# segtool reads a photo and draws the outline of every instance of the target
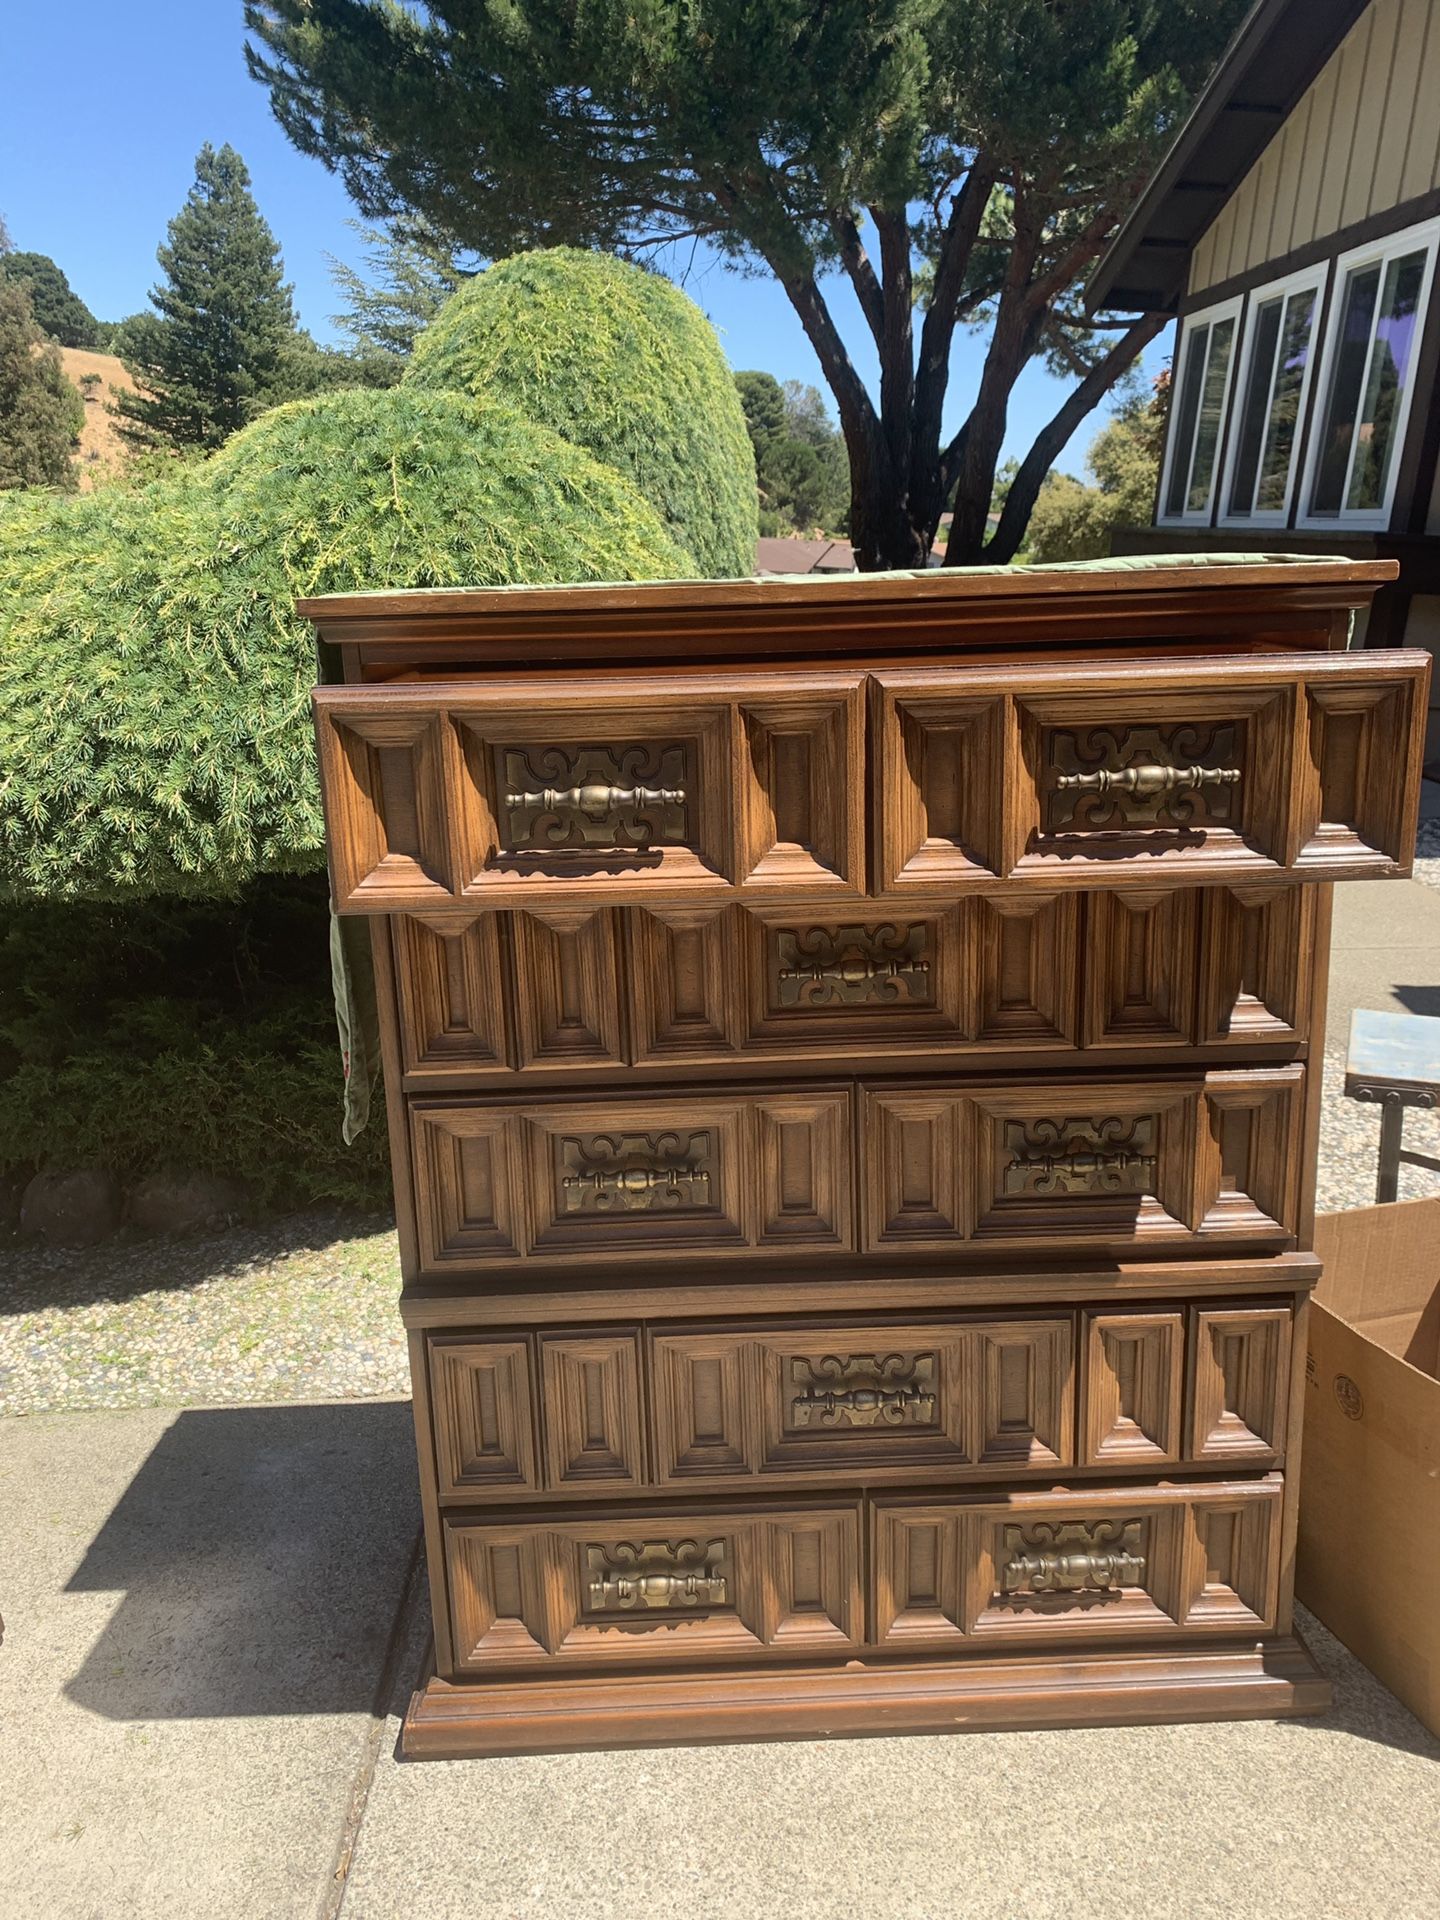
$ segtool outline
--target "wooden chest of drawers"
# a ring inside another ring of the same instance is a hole
[[[1393,567],[1335,563],[352,596],[303,603],[344,667],[314,698],[336,908],[372,916],[435,1631],[435,1671],[411,1706],[407,1750],[451,1755],[729,1737],[1174,1719],[1316,1710],[1329,1689],[1290,1627],[1300,1413],[1331,881],[1405,873],[1413,845],[1428,658],[1344,650],[1349,619]]]

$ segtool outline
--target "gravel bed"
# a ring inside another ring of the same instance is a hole
[[[319,1210],[230,1231],[182,1240],[135,1239],[86,1250],[55,1249],[29,1241],[0,1242],[0,1413],[341,1398],[409,1392],[405,1344],[396,1308],[401,1276],[392,1222]]]

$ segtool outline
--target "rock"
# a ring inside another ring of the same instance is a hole
[[[37,1235],[56,1246],[86,1247],[96,1245],[114,1233],[122,1222],[122,1196],[117,1180],[103,1169],[88,1169],[39,1173],[28,1182],[22,1198],[20,1220],[22,1233]]]
[[[243,1182],[213,1173],[166,1170],[146,1177],[133,1188],[129,1202],[130,1223],[145,1232],[177,1235],[194,1232],[241,1218],[252,1210],[251,1194]]]

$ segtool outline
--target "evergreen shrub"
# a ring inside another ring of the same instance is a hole
[[[270,412],[207,461],[139,491],[29,500],[0,513],[0,895],[231,894],[255,873],[314,869],[324,842],[308,702],[316,671],[312,629],[291,610],[296,596],[348,589],[671,577],[691,566],[654,511],[621,475],[510,410],[450,393],[406,389],[335,392]]]
[[[413,387],[460,390],[507,403],[624,473],[661,513],[703,577],[748,575],[753,571],[758,522],[754,461],[738,392],[713,328],[694,303],[664,278],[609,255],[559,248],[514,256],[477,275],[455,292],[417,342],[404,382]]]
[[[374,1121],[352,1148],[340,1140],[342,1096],[329,983],[323,875],[256,880],[233,901],[25,902],[8,909],[0,926],[0,1172],[26,1175],[40,1167],[107,1166],[124,1182],[169,1166],[247,1179],[263,1202],[276,1207],[323,1203],[382,1209],[391,1197],[384,1125]]]

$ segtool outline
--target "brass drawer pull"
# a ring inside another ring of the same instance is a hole
[[[725,1541],[711,1540],[702,1547],[696,1539],[676,1542],[617,1542],[607,1547],[587,1546],[587,1602],[592,1613],[725,1606],[728,1600],[728,1582],[724,1567]]]
[[[1091,792],[1101,795],[1120,793],[1148,801],[1199,791],[1205,788],[1238,785],[1242,777],[1241,770],[1233,768],[1215,768],[1198,765],[1172,766],[1141,764],[1117,770],[1101,769],[1094,772],[1056,775],[1055,786],[1058,792]]]
[[[815,1362],[798,1357],[791,1362],[791,1378],[799,1389],[789,1401],[790,1424],[797,1428],[873,1427],[929,1424],[935,1418],[934,1357],[928,1354],[912,1356],[880,1355],[824,1356]]]
[[[622,811],[686,805],[686,790],[639,786],[628,788],[591,783],[562,789],[546,788],[540,790],[508,792],[505,796],[505,804],[513,810],[536,810],[548,813],[573,813],[597,824],[609,824],[612,816]]]
[[[1135,1153],[1124,1150],[1072,1150],[1064,1155],[1040,1154],[1014,1156],[1009,1163],[1010,1169],[1019,1175],[1034,1179],[1037,1191],[1046,1192],[1068,1190],[1073,1183],[1092,1189],[1099,1187],[1118,1188],[1124,1178],[1132,1172],[1153,1173],[1157,1156]]]
[[[1036,1523],[1026,1526],[1007,1526],[1004,1531],[1005,1560],[1001,1572],[1001,1591],[1006,1594],[1032,1594],[1108,1592],[1145,1583],[1145,1559],[1142,1550],[1143,1522],[1102,1520],[1091,1523]]]
[[[1007,1193],[1027,1192],[1041,1198],[1070,1194],[1107,1194],[1151,1191],[1157,1164],[1154,1117],[1144,1115],[1128,1122],[1120,1117],[1093,1118],[1085,1121],[1038,1119],[1029,1123],[1008,1122],[1003,1140],[1010,1153],[1004,1169]]]
[[[674,1200],[678,1205],[705,1204],[709,1198],[709,1172],[701,1167],[681,1166],[677,1167],[633,1167],[617,1170],[596,1169],[562,1177],[562,1187],[575,1204],[582,1205],[587,1197],[593,1199],[597,1209],[646,1210],[659,1198],[663,1203]]]
[[[779,970],[778,979],[785,984],[810,983],[835,987],[851,997],[863,997],[863,990],[878,982],[897,980],[904,981],[917,977],[922,980],[929,973],[928,963],[904,958],[877,960],[852,956],[843,961],[802,967],[784,967]]]

